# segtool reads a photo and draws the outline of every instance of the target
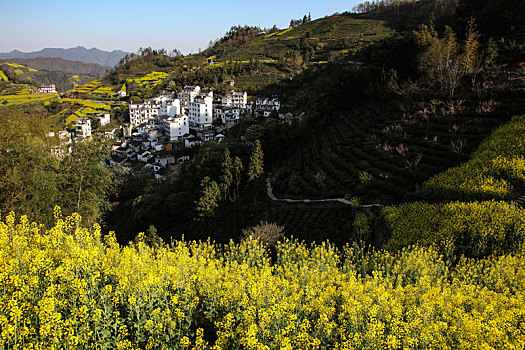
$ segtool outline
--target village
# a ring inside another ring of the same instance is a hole
[[[118,173],[125,175],[140,171],[147,171],[159,182],[177,179],[184,164],[189,161],[193,148],[201,145],[205,142],[223,142],[226,131],[236,126],[241,120],[268,117],[274,113],[282,118],[286,117],[278,113],[281,107],[280,101],[276,98],[258,97],[254,102],[248,102],[247,92],[237,92],[232,90],[222,97],[215,98],[213,91],[203,89],[199,86],[185,86],[179,93],[164,92],[155,97],[139,103],[133,101],[129,105],[129,121],[117,128],[97,134],[110,143],[110,158],[103,164]],[[93,116],[76,119],[73,132],[61,131],[57,133],[61,144],[52,148],[53,153],[60,156],[71,147],[63,147],[70,144],[74,140],[78,142],[88,141],[92,138],[94,126],[91,120],[96,120],[97,128],[110,124],[110,113],[103,113]],[[48,136],[55,136],[54,132]]]

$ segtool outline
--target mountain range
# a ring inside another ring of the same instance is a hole
[[[63,48],[45,48],[39,51],[31,52],[23,52],[16,50],[6,53],[0,53],[0,58],[5,59],[19,58],[28,59],[32,59],[40,57],[53,57],[60,58],[72,61],[78,61],[88,63],[96,63],[103,66],[114,66],[128,53],[121,50],[105,51],[95,48],[88,49],[81,46],[76,46],[78,47],[65,49]]]

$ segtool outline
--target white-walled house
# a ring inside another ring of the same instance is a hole
[[[166,132],[169,137],[170,141],[181,141],[183,136],[189,133],[189,127],[188,116],[179,114],[179,115],[175,117],[171,116],[163,116],[159,117],[159,124],[162,129]]]
[[[161,103],[159,113],[160,116],[167,116],[174,117],[182,113],[181,110],[181,101],[178,99],[165,99],[161,101]]]
[[[189,106],[189,118],[190,126],[199,127],[199,128],[210,127],[212,126],[213,112],[213,98],[208,95],[203,96],[196,96]]]
[[[91,121],[87,118],[81,118],[77,120],[76,119],[75,128],[75,133],[79,136],[83,138],[86,138],[91,136]]]
[[[159,115],[160,105],[160,100],[151,99],[145,101],[142,103],[131,103],[129,106],[130,122],[134,127],[148,121],[151,118],[157,117]]]
[[[222,98],[221,103],[224,106],[232,107],[245,108],[247,104],[247,93],[245,92],[235,92],[233,90],[226,94],[224,98]]]
[[[54,84],[43,84],[38,88],[38,92],[41,93],[48,94],[57,93],[56,88]]]
[[[97,114],[97,116],[99,120],[99,124],[100,126],[104,126],[110,123],[110,114],[108,113],[99,113],[101,114]]]
[[[278,99],[276,98],[271,99],[267,98],[258,98],[256,101],[256,109],[258,110],[273,111],[279,111],[280,107],[280,103]]]
[[[182,107],[188,107],[195,97],[200,94],[201,90],[200,86],[187,86],[178,94],[178,98]]]

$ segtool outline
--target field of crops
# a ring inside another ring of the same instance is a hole
[[[128,79],[127,80],[128,83],[137,84],[141,87],[144,88],[149,88],[154,87],[162,83],[169,75],[169,73],[163,72],[158,72],[154,71],[142,77],[136,77]]]
[[[341,251],[326,243],[309,246],[287,238],[275,246],[274,258],[256,239],[220,246],[204,242],[174,242],[169,245],[149,247],[143,234],[127,246],[118,246],[114,235],[102,236],[98,224],[89,230],[79,226],[80,218],[76,215],[63,219],[55,208],[56,226],[47,231],[23,217],[18,222],[12,214],[0,222],[0,346],[6,349],[33,348],[202,349],[490,349],[498,348],[521,349],[525,346],[525,334],[522,324],[525,314],[525,257],[523,251],[473,260],[463,258],[452,264],[432,248],[410,248],[392,254],[386,251],[364,252],[358,248],[347,248]]]
[[[37,72],[38,70],[33,68],[27,67],[23,65],[17,63],[3,62],[0,64],[4,64],[13,67],[13,68],[29,70],[27,71],[31,72]],[[20,70],[21,73],[24,71]]]
[[[40,102],[53,100],[58,98],[58,94],[17,94],[15,95],[0,95],[0,106],[4,106],[17,105],[32,103],[36,102]]]
[[[500,199],[511,199],[517,190],[521,194],[525,189],[525,141],[522,137],[525,133],[525,116],[516,116],[511,121],[499,128],[487,139],[481,144],[468,162],[435,176],[423,184],[419,192],[436,199],[453,200],[479,200],[495,198]]]
[[[110,99],[116,96],[116,93],[113,92],[113,88],[109,86],[103,86],[102,80],[95,80],[89,83],[88,83],[76,88],[69,90],[69,92],[78,94],[82,96],[93,96],[93,98],[97,98]]]
[[[111,110],[111,105],[103,103],[94,102],[81,99],[76,99],[64,98],[59,101],[62,103],[69,103],[74,106],[79,106],[81,107],[72,114],[67,117],[66,121],[66,125],[80,118],[87,117],[85,116],[101,113],[106,113]]]
[[[456,164],[461,160],[461,156],[451,147],[451,143],[461,139],[470,147],[477,145],[495,124],[499,124],[499,118],[486,116],[481,122],[471,115],[460,115],[430,118],[426,120],[406,120],[386,116],[375,108],[370,107],[355,111],[352,115],[341,117],[325,129],[314,136],[311,142],[300,147],[282,164],[274,191],[278,198],[335,198],[349,196],[357,196],[364,202],[394,203],[402,199],[407,192],[414,191],[417,183],[421,183],[432,176]]]

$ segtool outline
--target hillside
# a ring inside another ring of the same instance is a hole
[[[57,91],[63,92],[90,82],[96,79],[95,76],[84,74],[76,74],[66,73],[59,71],[48,71],[35,69],[18,63],[7,61],[0,61],[0,68],[8,77],[11,82],[20,83],[26,83],[34,85],[49,84],[55,84]]]
[[[331,61],[339,59],[358,59],[357,53],[367,46],[392,35],[394,31],[388,27],[388,23],[383,20],[369,19],[349,14],[338,14],[318,19],[295,27],[262,34],[256,30],[249,30],[244,34],[238,34],[234,32],[220,40],[214,46],[202,53],[207,56],[216,56],[215,62],[234,61],[265,60],[270,59],[283,61],[286,57],[291,58],[294,52],[299,52],[304,56],[304,60],[308,62]]]
[[[60,58],[72,61],[79,61],[87,63],[96,63],[103,66],[115,66],[127,53],[121,50],[105,51],[94,48],[88,49],[81,46],[76,46],[78,47],[65,49],[63,48],[47,48],[34,52],[23,52],[16,50],[14,50],[8,53],[0,53],[0,58],[6,59],[15,58],[32,59],[40,57],[53,57]]]
[[[86,63],[79,61],[71,61],[60,58],[50,57],[37,57],[39,58],[27,59],[20,58],[4,59],[0,59],[0,62],[9,62],[18,63],[25,66],[39,70],[52,71],[58,71],[70,74],[81,74],[95,76],[102,76],[105,74],[106,70],[110,68],[109,66],[104,66],[94,63]]]

